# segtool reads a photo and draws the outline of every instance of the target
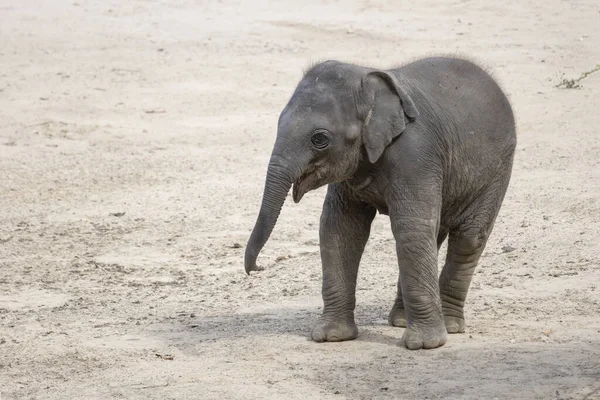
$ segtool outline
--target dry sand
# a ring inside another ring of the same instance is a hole
[[[600,64],[600,5],[596,0],[515,2],[476,1],[358,2],[305,0],[301,2],[160,0],[154,1],[2,0],[0,12],[0,399],[128,398],[155,399],[360,399],[383,398],[422,399],[600,399],[600,71],[582,80],[579,89],[554,88],[561,78],[576,78]],[[388,326],[385,319],[394,299],[397,268],[388,218],[377,217],[360,272],[356,313],[360,338],[351,342],[318,344],[308,340],[311,324],[321,311],[318,221],[325,188],[309,193],[298,206],[288,201],[260,260],[267,270],[247,277],[243,270],[243,250],[257,214],[278,116],[306,66],[316,60],[335,59],[386,68],[428,54],[463,53],[492,68],[511,100],[518,120],[518,147],[512,181],[493,234],[474,279],[467,305],[467,333],[451,336],[444,348],[428,351],[409,351],[398,345],[403,330]]]

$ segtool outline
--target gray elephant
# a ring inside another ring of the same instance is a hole
[[[256,265],[257,256],[270,236],[288,192],[293,184],[293,199],[297,204],[306,192],[328,184],[320,224],[320,246],[323,274],[322,295],[324,303],[323,313],[312,329],[312,339],[318,342],[351,340],[358,336],[354,317],[356,280],[360,260],[369,236],[371,224],[377,212],[389,216],[396,245],[399,273],[397,297],[389,315],[389,323],[405,328],[403,342],[408,349],[437,348],[446,342],[448,333],[465,332],[463,308],[473,273],[491,232],[510,180],[516,143],[515,123],[509,100],[489,74],[469,61],[448,57],[423,58],[392,70],[379,70],[333,61],[319,63],[306,72],[279,118],[277,136],[269,163],[261,208],[245,252],[246,273],[262,269]],[[443,270],[438,278],[437,261],[439,248],[448,236],[448,249]]]

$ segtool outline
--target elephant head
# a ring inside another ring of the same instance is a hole
[[[306,192],[330,183],[341,182],[352,177],[362,162],[376,163],[392,140],[404,130],[407,122],[414,120],[418,114],[416,107],[396,76],[387,71],[375,70],[333,61],[328,61],[316,65],[305,74],[279,118],[277,136],[269,163],[260,211],[245,252],[245,271],[260,270],[256,263],[257,257],[272,232],[288,192],[293,184],[293,199],[297,204]]]

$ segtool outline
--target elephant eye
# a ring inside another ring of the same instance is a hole
[[[329,144],[330,143],[330,139],[327,133],[327,131],[323,130],[317,130],[312,136],[311,138],[311,142],[314,147],[318,149],[322,149],[326,148]]]

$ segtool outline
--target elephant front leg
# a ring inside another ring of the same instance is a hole
[[[401,282],[399,277],[397,285],[397,293],[395,301],[390,312],[388,316],[388,321],[391,326],[406,328],[407,324],[406,317],[406,313],[404,307],[404,303],[402,293],[402,289]],[[438,231],[437,240],[437,246],[438,252],[443,243],[448,235],[448,228],[444,226],[441,226]]]
[[[356,283],[359,264],[370,233],[370,227],[377,210],[373,207],[350,199],[338,185],[330,185],[324,204],[320,226],[320,244],[323,274],[322,294],[324,303],[323,314],[313,327],[311,335],[316,342],[353,340],[357,337],[358,331],[354,320],[355,296]]]
[[[409,181],[396,184],[388,202],[390,206],[390,218],[396,246],[400,276],[400,290],[402,294],[402,304],[406,318],[406,328],[403,335],[403,342],[408,349],[435,348],[445,344],[447,337],[443,316],[438,284],[437,263],[440,208],[440,191],[435,181],[422,179],[417,186]]]
[[[447,335],[443,317],[439,291],[437,272],[437,252],[435,236],[435,222],[430,219],[410,217],[411,218],[396,218],[392,223],[396,244],[400,273],[400,281],[407,326],[403,335],[403,342],[408,349],[435,348],[445,344]]]

